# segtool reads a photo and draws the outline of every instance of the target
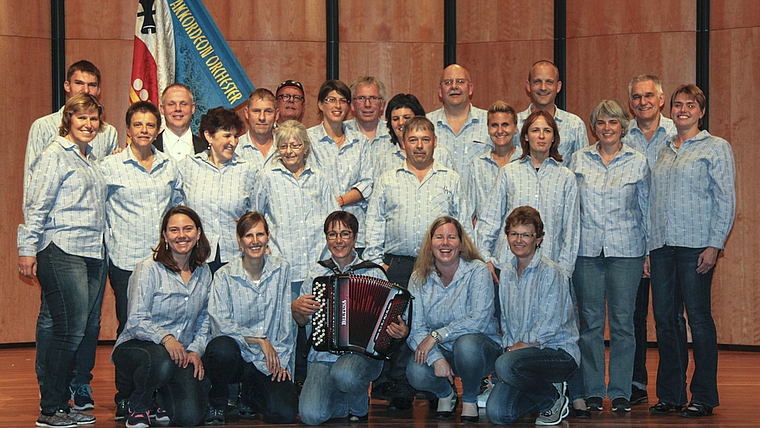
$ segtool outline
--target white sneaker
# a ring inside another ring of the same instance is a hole
[[[557,425],[565,418],[569,415],[569,399],[564,395],[566,383],[553,384],[559,393],[559,397],[551,407],[540,414],[535,421],[535,425],[544,426],[550,426]]]
[[[485,388],[477,397],[477,404],[479,408],[485,408],[488,399],[490,395],[494,385],[490,379],[491,378],[486,378],[483,382]]]

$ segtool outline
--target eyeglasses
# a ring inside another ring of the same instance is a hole
[[[338,103],[345,105],[349,104],[348,103],[348,100],[344,98],[336,99],[338,98],[328,97],[330,98],[326,98],[322,101],[325,103],[331,104]]]
[[[277,150],[283,151],[287,150],[289,146],[291,148],[290,149],[295,151],[299,150],[303,148],[303,143],[284,143],[277,146]]]
[[[507,235],[512,238],[515,239],[519,237],[523,240],[527,240],[530,238],[534,237],[538,234],[536,233],[524,233],[512,232],[508,232]]]
[[[459,85],[463,85],[468,83],[471,81],[468,79],[461,78],[457,79],[449,79],[441,80],[440,83],[444,86],[450,86],[455,82]]]
[[[279,99],[285,101],[302,102],[304,99],[304,97],[300,95],[282,94],[276,97]]]
[[[358,103],[362,104],[368,101],[373,104],[378,103],[382,101],[382,98],[373,96],[365,97],[367,96],[360,96],[353,98],[354,101],[358,101]]]
[[[328,240],[333,241],[337,239],[339,235],[341,237],[339,238],[346,240],[350,239],[354,232],[350,231],[344,230],[339,233],[332,231],[327,232],[326,236]]]

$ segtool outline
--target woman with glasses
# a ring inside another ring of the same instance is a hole
[[[327,177],[335,199],[343,210],[350,212],[356,216],[360,224],[364,224],[367,206],[366,199],[372,191],[372,165],[369,142],[363,134],[345,126],[344,121],[347,115],[351,101],[351,92],[348,86],[338,80],[328,80],[322,84],[318,96],[319,114],[322,120],[320,124],[308,129],[308,133],[312,147],[313,155],[310,161]],[[360,254],[365,246],[363,234],[356,240]]]

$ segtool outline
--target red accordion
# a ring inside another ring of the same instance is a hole
[[[387,328],[390,323],[397,322],[398,315],[408,314],[407,321],[411,315],[411,294],[405,289],[396,284],[367,276],[340,274],[315,278],[312,285],[312,292],[322,307],[312,316],[312,345],[315,350],[341,354],[351,351],[360,352],[378,359],[387,358],[403,343],[403,339],[395,340],[388,335]]]

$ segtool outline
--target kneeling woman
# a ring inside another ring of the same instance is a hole
[[[578,330],[574,306],[571,299],[568,281],[558,264],[543,255],[537,250],[543,240],[544,226],[538,211],[528,206],[517,207],[507,218],[505,230],[510,248],[515,257],[501,268],[499,294],[501,309],[502,345],[506,352],[497,359],[495,366],[498,379],[487,402],[486,409],[489,419],[496,424],[510,424],[529,413],[541,412],[535,425],[558,425],[569,412],[569,399],[564,395],[565,383],[577,369],[580,356],[578,345]]]
[[[119,392],[129,397],[130,409],[127,427],[149,427],[149,410],[154,392],[158,390],[157,401],[159,408],[156,415],[157,420],[171,420],[175,425],[194,426],[202,422],[205,410],[206,394],[203,384],[204,370],[201,358],[209,335],[209,318],[207,308],[212,277],[205,261],[210,251],[209,244],[202,230],[200,218],[192,209],[182,206],[170,208],[163,217],[160,240],[152,258],[147,258],[138,264],[130,277],[128,291],[128,316],[124,330],[118,337],[112,356],[118,374],[129,380],[128,390]]]
[[[297,393],[287,366],[293,354],[293,329],[290,309],[291,299],[290,283],[291,279],[290,265],[285,259],[265,254],[270,236],[268,224],[260,212],[248,212],[237,221],[237,242],[243,255],[217,271],[213,283],[209,304],[213,339],[209,342],[204,358],[205,366],[212,385],[206,424],[223,424],[230,383],[242,382],[240,417],[248,419],[261,412],[268,423],[290,423],[295,419],[298,407]]]
[[[352,421],[363,421],[367,419],[369,400],[368,391],[370,383],[380,375],[384,362],[358,353],[348,353],[340,356],[327,352],[319,352],[311,349],[308,357],[309,369],[300,398],[299,408],[301,421],[308,425],[318,425],[332,418],[341,418],[348,417]],[[311,290],[314,278],[340,273],[349,273],[368,276],[385,280],[385,274],[379,265],[362,260],[355,251],[355,246],[359,229],[357,217],[352,214],[344,211],[336,211],[328,215],[324,225],[324,231],[331,258],[319,262],[311,267],[301,289],[301,296],[291,304],[293,317],[299,325],[304,326],[310,322],[310,317],[321,307]],[[388,331],[390,336],[396,339],[404,338],[410,330],[400,317],[398,322],[390,324]]]
[[[457,404],[457,393],[453,377],[460,376],[462,385],[462,422],[474,422],[478,420],[477,396],[482,379],[493,372],[494,362],[501,351],[494,316],[494,290],[489,269],[458,221],[445,215],[435,220],[425,235],[411,277],[409,291],[415,298],[415,309],[408,344],[414,352],[414,360],[407,365],[407,376],[413,388],[433,392],[438,398],[437,418],[450,418]]]

